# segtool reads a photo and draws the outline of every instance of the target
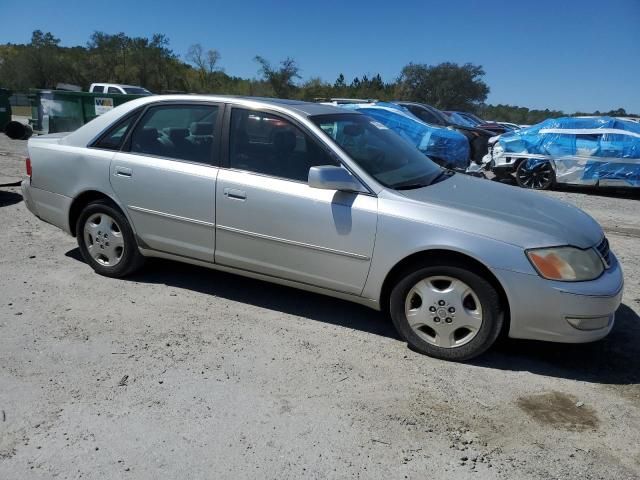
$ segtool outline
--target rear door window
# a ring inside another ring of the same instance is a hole
[[[104,93],[104,87],[100,85],[101,86],[94,86],[92,92],[95,93]]]
[[[111,150],[120,150],[120,149],[127,134],[134,123],[140,112],[139,111],[129,115],[117,123],[98,139],[92,146],[96,148]]]
[[[218,120],[219,106],[206,104],[208,105],[171,105],[157,106],[149,108],[134,129],[129,142],[129,152],[207,164],[216,164],[215,152],[219,143],[216,132],[216,127]]]
[[[107,93],[113,93],[118,94],[122,93],[118,88],[114,87],[109,87]]]

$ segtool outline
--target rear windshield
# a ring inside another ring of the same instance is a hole
[[[364,170],[384,186],[395,189],[412,188],[429,185],[443,173],[442,169],[416,148],[390,129],[366,115],[353,113],[314,116],[310,118],[325,134],[343,150]]]

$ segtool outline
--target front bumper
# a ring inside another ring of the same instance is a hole
[[[622,270],[612,252],[611,257],[611,266],[598,279],[585,282],[560,282],[546,280],[539,276],[502,270],[493,270],[504,287],[508,298],[510,310],[510,321],[509,338],[529,339],[570,343],[580,343],[598,340],[606,336],[612,329],[616,312],[622,300],[624,280]]]

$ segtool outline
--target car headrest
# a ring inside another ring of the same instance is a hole
[[[290,130],[283,130],[275,133],[273,140],[274,146],[277,152],[282,153],[289,153],[295,150],[296,144],[296,136],[294,132]]]
[[[349,124],[344,126],[343,130],[343,134],[348,136],[352,136],[353,137],[361,135],[364,131],[364,127],[362,125],[358,124]]]
[[[144,127],[138,134],[138,138],[137,140],[141,143],[147,144],[153,142],[157,140],[159,135],[157,129],[152,127]]]
[[[213,135],[213,122],[193,122],[190,126],[190,131],[191,135],[198,136]]]
[[[172,127],[165,130],[165,131],[172,142],[180,141],[189,135],[190,130],[187,128]]]

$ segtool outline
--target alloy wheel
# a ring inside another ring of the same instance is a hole
[[[124,240],[121,228],[115,220],[110,216],[104,213],[95,213],[86,220],[83,231],[84,233],[84,240],[87,250],[93,259],[102,266],[112,267],[118,264],[122,259],[124,252]]]
[[[405,315],[411,329],[422,339],[432,345],[444,348],[455,348],[469,343],[478,333],[483,321],[482,306],[477,295],[470,286],[458,279],[447,276],[431,276],[418,281],[409,291],[405,300]]]
[[[549,188],[553,182],[554,174],[553,168],[551,164],[548,160],[532,159],[525,159],[518,167],[516,173],[516,179],[519,186],[532,189],[541,190]]]

